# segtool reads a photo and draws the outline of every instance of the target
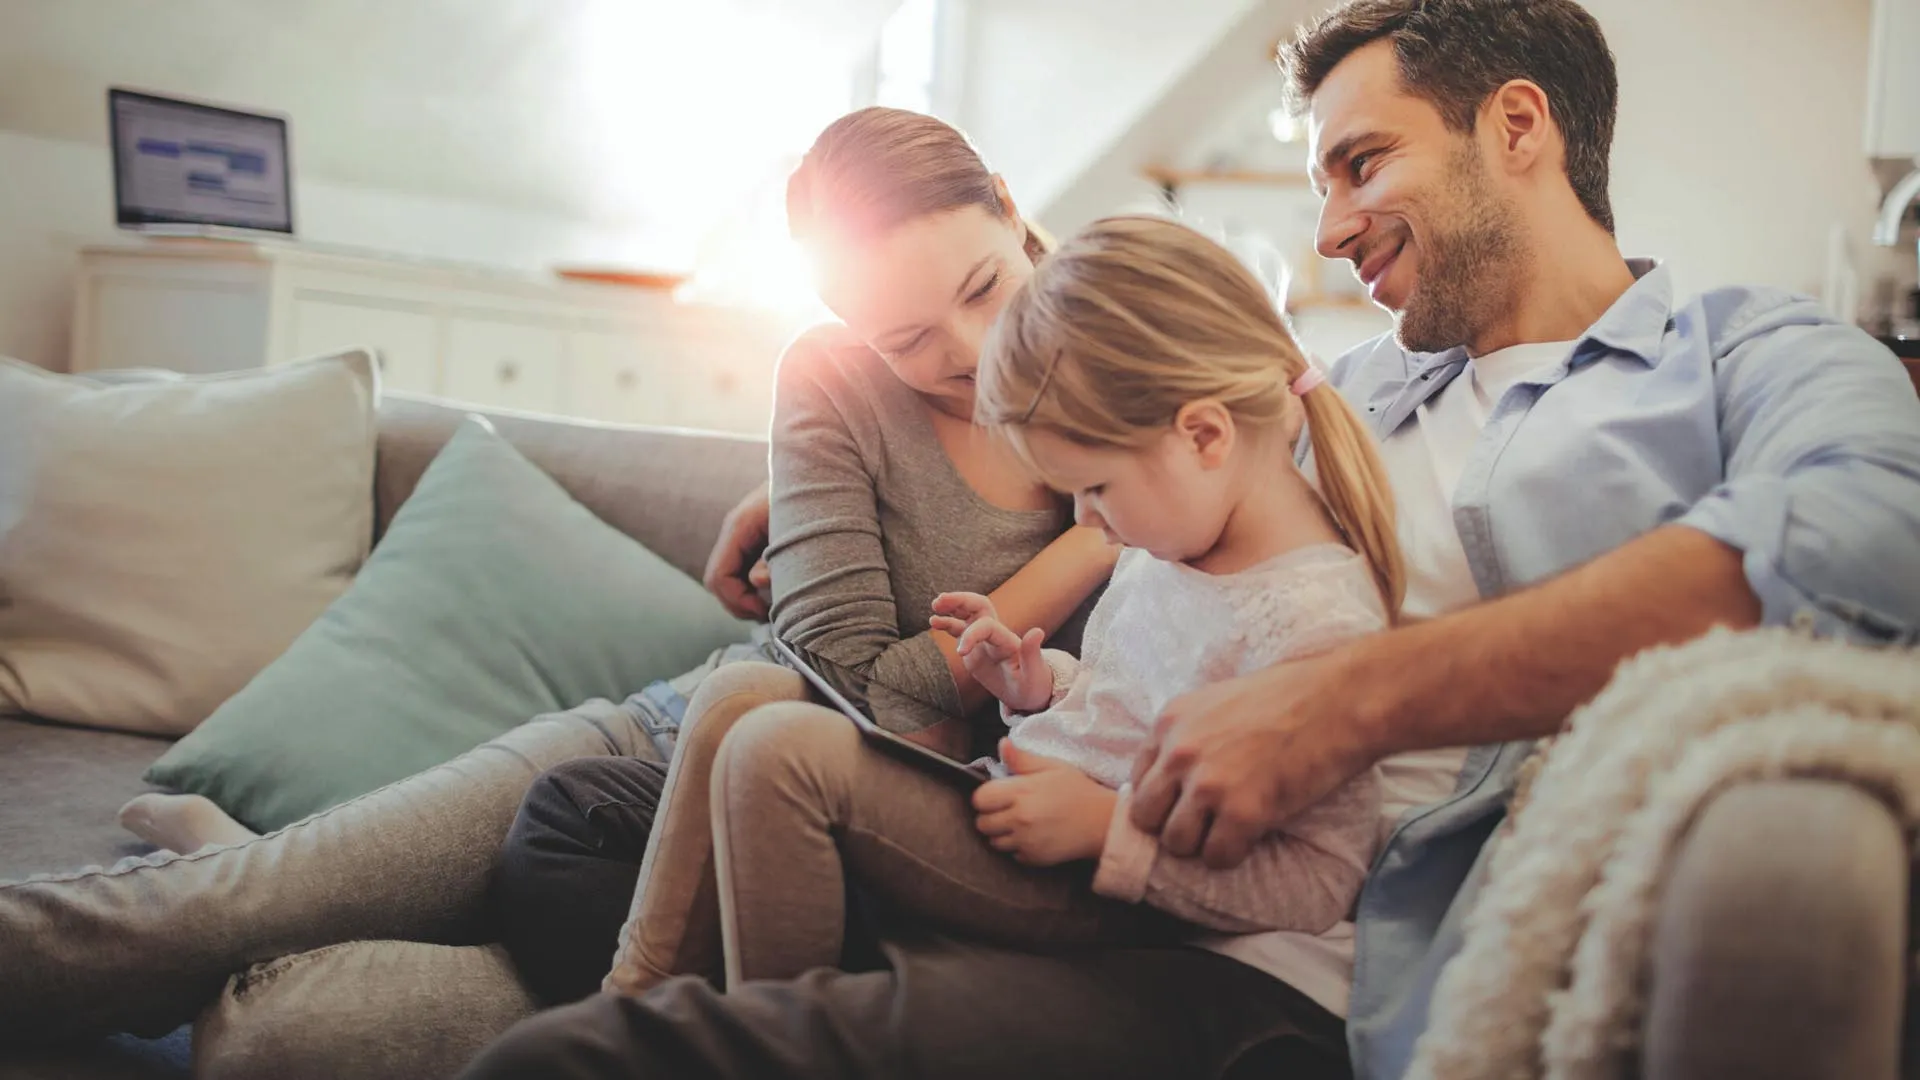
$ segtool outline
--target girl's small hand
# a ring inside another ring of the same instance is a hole
[[[999,745],[1002,759],[1016,775],[986,783],[976,790],[972,803],[977,812],[976,826],[993,846],[1025,865],[1040,867],[1100,857],[1119,796],[1069,763],[1019,750],[1004,738]]]
[[[956,638],[956,652],[975,681],[1015,712],[1032,712],[1045,708],[1052,699],[1053,672],[1040,653],[1045,634],[1038,628],[1031,628],[1022,636],[1001,623],[989,598],[975,593],[944,593],[935,599],[929,626]]]

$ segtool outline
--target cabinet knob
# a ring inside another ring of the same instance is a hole
[[[519,373],[519,368],[516,362],[509,360],[501,362],[499,366],[497,376],[499,381],[503,384],[510,384],[517,380]]]
[[[638,380],[634,371],[630,369],[622,369],[616,374],[615,381],[617,388],[624,391],[631,390],[636,386]]]

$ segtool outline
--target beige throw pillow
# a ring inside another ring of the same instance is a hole
[[[0,711],[141,732],[183,735],[275,658],[346,589],[371,548],[378,380],[370,354],[358,352],[271,368],[211,376],[133,381],[62,375],[0,357]]]

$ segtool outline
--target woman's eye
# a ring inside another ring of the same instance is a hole
[[[1000,281],[1000,274],[996,272],[978,289],[967,298],[969,303],[979,303],[989,296],[997,287]]]
[[[923,334],[916,337],[904,345],[888,351],[885,355],[887,359],[896,360],[910,356],[922,346],[927,336]]]
[[[1106,484],[1099,484],[1087,488],[1083,490],[1082,494],[1087,497],[1097,497],[1104,492]]]

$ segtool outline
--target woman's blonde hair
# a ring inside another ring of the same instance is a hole
[[[978,371],[977,421],[1003,432],[1031,464],[1024,433],[1040,429],[1094,448],[1136,449],[1168,429],[1183,406],[1202,399],[1216,399],[1241,423],[1255,429],[1282,430],[1296,399],[1290,388],[1310,367],[1256,276],[1225,248],[1183,225],[1156,217],[1124,216],[1100,220],[1046,257],[1027,285],[1008,300],[985,344]],[[1394,506],[1385,470],[1368,429],[1333,388],[1322,386],[1298,395],[1315,462],[1321,496],[1349,543],[1370,563],[1390,613],[1397,614],[1406,587],[1403,560],[1396,540]]]
[[[937,118],[909,111],[875,106],[848,113],[825,128],[787,181],[786,204],[789,232],[801,245],[864,243],[918,217],[975,206],[1004,218],[1010,211],[996,176],[964,133]],[[1027,255],[1037,262],[1051,246],[1044,232],[1025,221]]]

